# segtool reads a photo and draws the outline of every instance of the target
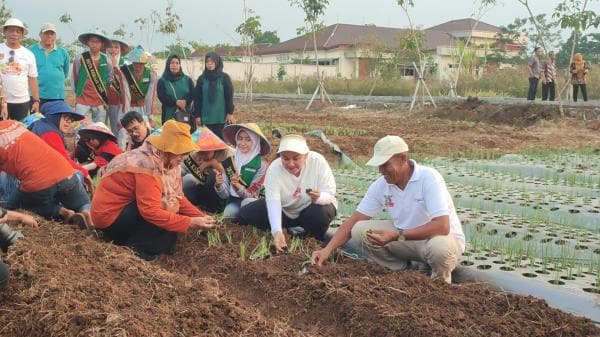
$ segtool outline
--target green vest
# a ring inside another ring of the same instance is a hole
[[[161,77],[159,81],[163,81],[162,82],[165,89],[165,94],[175,100],[179,100],[184,99],[187,97],[191,90],[189,86],[189,78],[187,75],[183,75],[181,78],[173,82],[168,81],[168,80]],[[162,108],[165,115],[165,121],[171,119],[175,119],[175,112],[177,108],[176,105],[170,106],[163,104]]]
[[[210,103],[208,98],[209,94],[209,80],[205,78],[203,81],[202,92],[203,96],[202,107],[201,119],[203,124],[225,124],[225,104],[224,89],[222,77],[218,77],[216,81],[216,96],[213,103]]]
[[[240,174],[243,181],[249,186],[251,185],[252,181],[259,170],[261,166],[262,162],[262,159],[260,155],[257,155],[256,157],[240,168]]]
[[[106,54],[102,53],[101,52],[97,68],[101,79],[105,86],[108,88],[108,77],[109,67]],[[88,79],[87,71],[85,68],[85,64],[81,61],[79,72],[77,78],[76,97],[80,97],[83,93],[83,91]]]
[[[131,101],[138,105],[143,104],[146,95],[151,81],[151,73],[149,67],[145,67],[142,76],[140,80],[135,79],[135,73],[133,65],[127,65],[128,68],[132,76],[137,83],[144,97],[137,97],[130,89],[131,97]]]

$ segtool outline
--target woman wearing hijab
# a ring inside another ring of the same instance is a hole
[[[91,213],[95,228],[103,232],[105,238],[117,244],[129,247],[140,257],[146,260],[155,260],[159,254],[173,254],[179,233],[184,233],[189,229],[214,229],[214,220],[200,211],[183,195],[180,165],[186,155],[199,149],[192,141],[189,130],[189,125],[171,120],[166,122],[160,135],[153,135],[140,147],[117,156],[105,167],[105,171],[92,201]]]
[[[589,70],[589,65],[584,61],[581,53],[576,53],[573,58],[573,62],[570,67],[572,78],[571,82],[573,86],[573,101],[576,102],[577,100],[578,92],[580,88],[584,101],[588,100],[587,94],[586,81],[587,74]]]
[[[163,125],[167,120],[176,119],[176,111],[187,112],[193,98],[194,84],[191,78],[183,73],[180,58],[176,55],[172,55],[167,58],[163,74],[159,80],[157,86],[157,96],[162,105],[162,114],[161,116]],[[189,122],[187,121],[179,120],[182,122]]]
[[[221,57],[214,52],[210,52],[205,55],[205,68],[201,76],[198,78],[194,92],[194,116],[197,124],[205,125],[218,136],[222,138],[222,132],[226,123],[230,124],[234,122],[233,114],[234,110],[233,99],[233,86],[229,75],[223,72],[223,63]]]
[[[248,123],[246,124],[234,124],[226,126],[223,131],[225,141],[234,145],[235,149],[234,159],[236,171],[229,174],[217,174],[215,189],[222,199],[227,199],[226,206],[224,212],[224,218],[232,222],[237,222],[237,219],[241,205],[255,200],[264,194],[263,184],[268,164],[263,157],[269,154],[270,150],[270,144],[256,123]]]

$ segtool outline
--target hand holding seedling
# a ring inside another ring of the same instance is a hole
[[[369,242],[374,245],[379,246],[385,246],[387,243],[398,240],[398,232],[394,230],[382,230],[370,229],[366,231],[366,236]]]
[[[275,233],[273,237],[273,245],[277,253],[282,253],[286,251],[287,249],[287,245],[285,236],[282,231],[278,231],[280,232]]]
[[[223,185],[224,181],[224,174],[215,170],[216,174],[215,179],[215,187],[221,188],[220,187]]]
[[[216,227],[215,222],[215,221],[212,216],[204,215],[206,216],[198,217],[192,217],[191,220],[190,227],[197,229],[212,229]]]
[[[234,174],[231,178],[231,185],[234,187],[235,191],[239,191],[240,190],[242,186],[240,183],[240,178],[239,174]]]
[[[318,190],[306,189],[306,193],[308,194],[310,198],[312,203],[314,203],[318,200],[320,196],[320,192]]]
[[[318,265],[316,266],[320,267],[324,264],[322,263],[327,260],[331,254],[331,251],[329,251],[326,246],[325,248],[320,249],[313,252],[311,256],[311,261],[313,265]]]

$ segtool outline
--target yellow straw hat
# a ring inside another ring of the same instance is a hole
[[[192,140],[190,133],[190,125],[185,123],[178,122],[174,120],[168,120],[162,127],[162,133],[159,135],[153,135],[148,137],[148,142],[152,144],[156,148],[161,151],[178,155],[193,152],[199,149],[197,145]]]

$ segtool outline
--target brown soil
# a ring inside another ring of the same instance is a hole
[[[181,239],[175,255],[162,257],[153,263],[142,262],[125,249],[102,242],[94,235],[44,221],[38,229],[23,229],[27,236],[10,249],[6,259],[13,275],[8,288],[1,292],[0,336],[357,336],[600,336],[600,330],[589,320],[575,317],[551,308],[541,299],[492,292],[482,284],[445,285],[413,272],[394,273],[362,262],[341,259],[323,269],[311,268],[307,275],[297,276],[302,264],[317,243],[309,240],[301,251],[257,261],[240,260],[239,243],[244,236],[250,254],[259,238],[249,230],[234,229],[233,243],[209,248],[206,237],[191,233]],[[255,103],[250,107],[237,102],[237,116],[242,121],[259,121],[265,129],[285,123],[337,131],[325,133],[354,159],[364,160],[370,156],[376,140],[385,134],[399,134],[405,138],[415,153],[422,155],[446,155],[469,151],[513,152],[529,148],[577,148],[585,146],[600,147],[600,133],[586,128],[581,120],[567,119],[557,121],[539,117],[536,123],[523,122],[507,123],[498,117],[488,117],[484,123],[476,120],[480,113],[463,112],[466,121],[441,118],[440,109],[407,114],[403,108],[391,108],[346,110],[325,106],[305,113],[303,103]],[[325,153],[330,160],[336,160],[320,140],[309,139],[310,147]],[[450,104],[447,108],[457,119],[461,108]],[[489,116],[497,116],[498,106],[489,106]],[[474,110],[484,109],[480,103]],[[224,232],[220,238],[226,243]]]
[[[600,330],[589,320],[572,316],[548,307],[544,301],[530,297],[507,295],[490,291],[482,284],[447,285],[415,272],[391,272],[374,265],[342,259],[321,269],[310,267],[309,274],[298,276],[306,256],[317,244],[308,240],[296,252],[256,261],[240,260],[238,243],[242,240],[248,243],[248,252],[252,251],[260,236],[245,228],[232,228],[232,245],[225,238],[225,230],[221,230],[222,246],[209,247],[205,235],[190,234],[181,238],[175,255],[162,257],[153,263],[142,262],[125,249],[102,242],[93,235],[45,221],[39,229],[26,229],[26,237],[11,248],[8,259],[13,275],[9,288],[0,294],[3,307],[0,319],[0,335],[8,336],[273,336],[522,336],[525,330],[528,336],[586,336],[600,334]]]

